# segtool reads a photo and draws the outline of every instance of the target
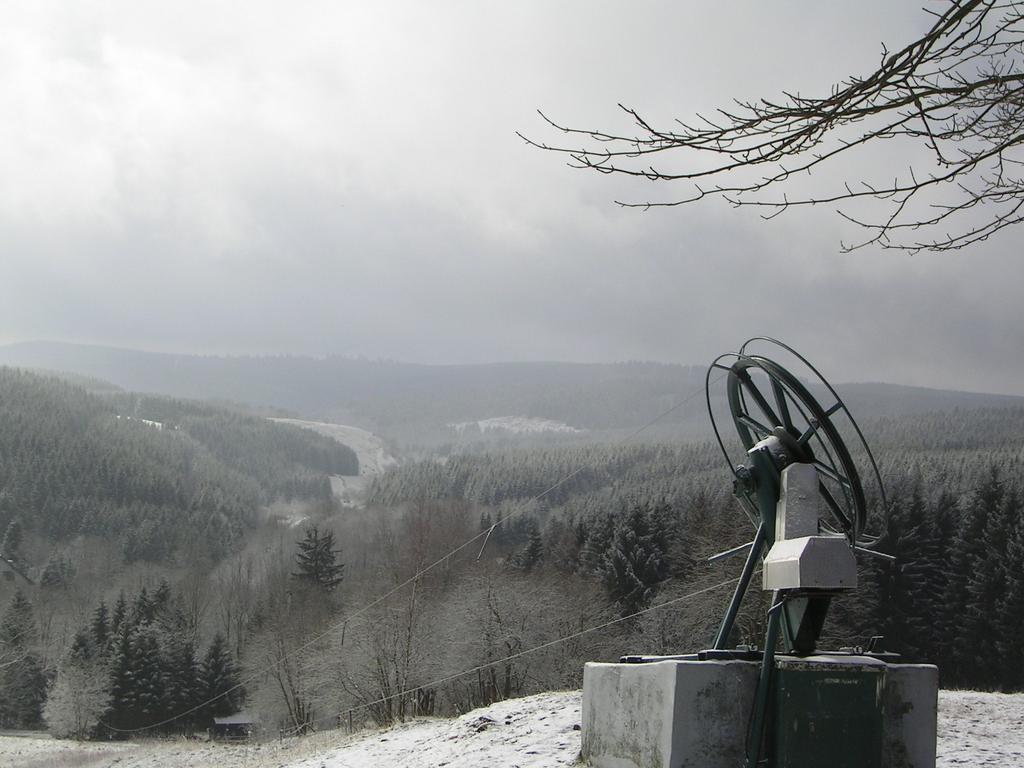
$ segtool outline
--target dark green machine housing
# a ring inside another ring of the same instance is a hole
[[[773,768],[882,768],[883,699],[886,664],[875,659],[860,657],[797,658],[776,657],[773,717]]]

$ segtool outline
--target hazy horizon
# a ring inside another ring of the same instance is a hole
[[[699,366],[757,334],[791,342],[835,381],[878,381],[970,391],[1023,393],[1024,360],[1007,352],[1024,347],[1017,239],[1011,229],[963,253],[912,256],[870,249],[841,255],[838,244],[856,231],[828,209],[793,210],[771,222],[720,201],[668,210],[623,210],[611,201],[672,196],[671,189],[573,171],[558,156],[527,147],[514,133],[555,141],[536,109],[570,125],[628,129],[619,101],[661,122],[710,112],[739,98],[774,97],[784,90],[824,94],[836,81],[876,68],[884,44],[893,51],[932,23],[921,8],[874,1],[856,8],[737,0],[710,6],[525,2],[506,6],[447,1],[438,3],[386,2],[367,6],[314,2],[281,13],[274,3],[189,3],[172,7],[116,1],[101,8],[42,2],[10,12],[2,34],[5,63],[0,102],[14,118],[0,126],[1,343],[46,339],[177,353],[340,355],[436,364],[529,361],[600,362],[642,360]],[[901,146],[888,143],[857,166],[814,175],[822,189],[910,162]]]
[[[31,339],[17,342],[0,342],[0,349],[19,346],[48,345],[80,347],[141,354],[229,360],[234,359],[259,359],[291,358],[316,361],[340,360],[386,365],[435,367],[439,368],[452,367],[538,365],[602,366],[607,365],[646,365],[706,369],[711,361],[675,361],[648,359],[569,360],[547,359],[500,359],[469,362],[465,361],[440,361],[428,362],[338,353],[310,354],[282,352],[193,352],[185,350],[162,350],[44,339]],[[829,376],[827,371],[822,371],[833,385],[868,385],[877,384],[900,387],[932,389],[940,391],[961,391],[965,393],[1014,397],[1024,397],[1024,391],[972,390],[884,380],[875,378],[843,379]],[[0,360],[0,365],[7,364]]]

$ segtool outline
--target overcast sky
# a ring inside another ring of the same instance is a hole
[[[35,2],[5,7],[0,47],[0,341],[52,339],[181,352],[346,354],[425,362],[654,360],[701,364],[753,334],[774,334],[794,344],[836,380],[881,380],[1024,394],[1024,317],[1018,230],[962,254],[912,256],[866,251],[841,256],[838,241],[849,233],[832,210],[795,211],[770,222],[719,201],[647,213],[618,209],[613,199],[661,195],[661,191],[567,168],[560,157],[526,147],[514,131],[554,141],[535,110],[583,127],[625,127],[614,105],[622,101],[656,118],[688,117],[740,97],[775,96],[783,89],[819,94],[848,73],[868,73],[878,62],[883,41],[897,48],[928,26],[919,3],[721,2],[305,2]]]

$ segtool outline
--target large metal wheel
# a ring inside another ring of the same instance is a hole
[[[838,416],[843,415],[859,441],[861,453],[869,466],[884,505],[884,492],[875,460],[857,424],[836,391],[809,362],[791,348],[773,339],[757,337],[745,343],[738,352],[719,356],[708,370],[707,383],[708,410],[719,445],[734,474],[742,472],[736,452],[728,449],[716,422],[711,393],[712,376],[717,370],[725,380],[728,412],[744,452],[767,438],[776,437],[781,448],[775,457],[780,470],[791,462],[812,463],[819,475],[819,491],[828,512],[819,522],[824,531],[845,535],[851,546],[868,546],[874,539],[865,533],[867,518],[867,503],[857,463],[852,456],[837,421]],[[823,406],[801,379],[777,361],[749,349],[758,342],[774,345],[796,359],[817,382],[815,388],[828,395],[830,406]],[[760,523],[760,513],[751,493],[741,499],[755,527]]]

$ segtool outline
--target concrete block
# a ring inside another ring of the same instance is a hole
[[[753,702],[759,666],[756,662],[716,661],[665,661],[643,664],[608,664],[590,663],[585,666],[582,712],[582,756],[593,768],[732,768],[743,764],[746,729]]]
[[[640,664],[587,664],[584,673],[582,716],[582,758],[592,768],[735,768],[744,764],[745,743],[760,663],[728,660],[667,660]],[[934,665],[888,664],[866,657],[819,656],[804,658],[777,657],[780,665],[795,668],[820,668],[826,677],[835,666],[854,667],[859,664],[881,672],[882,765],[886,768],[935,768],[938,674]],[[813,716],[813,712],[795,713],[800,717]]]
[[[934,768],[936,763],[938,669],[934,665],[918,664],[894,664],[887,667],[884,698],[885,722],[885,731],[883,735],[883,752],[886,766],[893,768]]]

